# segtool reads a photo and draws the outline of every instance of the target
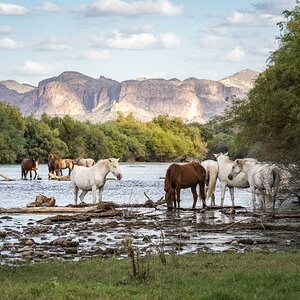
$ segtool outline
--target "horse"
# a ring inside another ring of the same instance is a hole
[[[230,172],[228,176],[231,180],[243,171],[246,175],[250,185],[250,189],[252,194],[253,208],[256,209],[256,195],[260,196],[261,206],[263,210],[270,208],[273,203],[273,209],[274,207],[276,198],[277,190],[281,182],[280,169],[276,166],[272,164],[261,163],[252,159],[236,159],[233,164]]]
[[[205,168],[206,172],[206,202],[210,197],[211,201],[211,206],[215,206],[215,189],[218,176],[219,169],[218,164],[216,161],[212,160],[206,160],[201,162],[201,165]]]
[[[74,166],[74,161],[70,159],[60,159],[50,154],[48,157],[48,169],[49,173],[55,174],[58,176],[62,176],[62,169],[69,169],[69,177]]]
[[[91,167],[91,166],[95,165],[95,161],[91,158],[78,158],[73,162],[79,166]]]
[[[29,158],[26,158],[22,160],[21,165],[21,179],[27,179],[27,175],[29,171],[30,173],[30,181],[32,178],[32,171],[36,172],[35,173],[34,179],[36,179],[38,175],[38,160],[37,160],[33,157]]]
[[[205,180],[206,172],[203,166],[196,162],[191,162],[183,165],[175,164],[170,165],[167,170],[164,183],[165,199],[167,203],[168,209],[175,208],[177,203],[178,208],[180,208],[180,189],[191,188],[193,196],[193,204],[192,208],[195,209],[198,196],[196,190],[197,185],[199,184],[199,194],[202,199],[203,203],[203,208],[207,207],[206,206],[205,199]]]
[[[113,158],[100,160],[94,165],[88,168],[83,166],[79,166],[75,165],[72,173],[71,174],[71,183],[73,187],[75,204],[77,205],[78,191],[80,188],[82,191],[79,197],[82,204],[84,199],[84,198],[88,191],[92,191],[93,195],[93,204],[96,204],[96,190],[99,189],[99,204],[102,200],[102,196],[107,174],[111,172],[115,175],[118,180],[122,179],[122,175],[119,166],[119,159]]]
[[[225,190],[227,186],[229,188],[232,204],[232,206],[235,206],[234,199],[234,187],[241,188],[249,188],[249,183],[246,175],[243,171],[231,180],[228,177],[229,173],[231,172],[232,166],[234,162],[228,157],[228,153],[222,154],[224,153],[220,153],[218,154],[214,154],[215,157],[217,161],[219,169],[218,178],[220,182],[221,186],[221,206],[224,207]]]

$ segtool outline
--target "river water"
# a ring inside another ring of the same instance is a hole
[[[164,194],[164,182],[163,178],[170,163],[121,163],[121,169],[123,176],[122,181],[114,180],[108,180],[105,186],[103,196],[103,200],[108,201],[112,201],[120,204],[125,203],[135,204],[136,203],[144,203],[146,199],[144,192],[154,201],[160,199]],[[39,165],[39,174],[43,180],[21,180],[21,176],[20,165],[0,165],[0,173],[4,174],[15,181],[0,181],[0,207],[6,208],[17,207],[25,207],[28,203],[33,202],[38,194],[42,194],[48,197],[55,197],[57,206],[64,206],[73,202],[74,204],[72,187],[70,181],[64,181],[48,180],[48,170],[47,165],[43,164]],[[235,194],[236,199],[235,204],[251,209],[251,197],[248,189],[236,189]],[[190,189],[181,191],[181,207],[189,209],[192,205],[192,195]],[[216,204],[220,204],[220,187],[217,183],[216,192]],[[224,205],[232,205],[228,190],[225,195],[225,200]],[[85,202],[92,203],[92,196],[90,191],[85,198]],[[67,175],[68,170],[63,170],[64,175]],[[109,174],[107,178],[113,178],[113,174]],[[199,200],[196,207],[201,207]]]
[[[162,206],[158,210],[142,208],[136,209],[131,208],[121,216],[113,218],[93,218],[89,221],[48,223],[44,224],[39,222],[50,215],[34,214],[0,214],[0,263],[9,264],[18,260],[33,261],[55,257],[66,259],[76,259],[98,255],[108,256],[117,254],[121,256],[122,241],[128,237],[132,237],[134,246],[139,248],[141,253],[145,253],[151,249],[157,252],[163,240],[164,252],[181,254],[195,252],[210,252],[229,251],[242,252],[257,249],[261,251],[271,251],[285,249],[300,249],[300,236],[298,219],[288,219],[272,222],[270,229],[265,228],[271,220],[261,219],[252,213],[251,195],[248,189],[235,189],[235,205],[245,207],[234,215],[228,215],[221,210],[193,211],[187,210],[168,212],[166,208]],[[154,202],[164,196],[164,176],[170,163],[121,163],[122,180],[108,180],[104,188],[103,201],[111,201],[120,204],[140,204],[146,201],[145,192]],[[38,194],[56,198],[56,206],[63,206],[74,203],[71,183],[67,181],[48,180],[48,172],[47,165],[43,164],[39,166],[39,174],[42,180],[21,180],[20,165],[0,165],[0,171],[14,181],[0,181],[0,208],[26,207],[28,203],[33,202]],[[192,194],[189,188],[181,192],[181,208],[192,208]],[[70,239],[78,244],[75,250],[54,243],[59,239]],[[299,211],[299,204],[287,201],[287,208]],[[220,206],[220,186],[217,182],[216,191],[216,204]],[[230,206],[231,202],[229,192],[226,191],[224,204]],[[89,192],[85,198],[85,203],[92,203],[92,196]],[[198,201],[197,208],[201,208],[203,204]],[[113,174],[109,174],[107,178],[113,178]],[[290,227],[286,231],[282,225]],[[253,222],[259,226],[251,227]],[[66,169],[63,175],[67,175]]]

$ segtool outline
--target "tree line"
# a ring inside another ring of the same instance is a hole
[[[156,117],[150,122],[140,122],[131,114],[127,116],[120,114],[116,120],[100,124],[93,124],[87,121],[83,122],[74,119],[69,116],[59,117],[50,117],[45,113],[38,119],[32,116],[23,117],[18,109],[5,103],[0,103],[0,163],[12,163],[19,162],[25,157],[34,156],[42,161],[46,161],[50,153],[59,157],[75,158],[80,157],[91,157],[97,159],[111,157],[118,157],[123,161],[168,161],[190,157],[203,158],[207,151],[206,142],[202,139],[200,127],[187,125],[179,118],[172,118],[166,115]]]

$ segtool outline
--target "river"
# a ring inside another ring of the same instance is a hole
[[[174,253],[181,254],[196,252],[214,252],[227,251],[242,252],[255,250],[260,251],[269,251],[300,248],[300,240],[299,223],[297,217],[275,220],[260,211],[252,212],[252,203],[249,189],[235,189],[235,205],[244,207],[231,215],[220,209],[201,211],[182,210],[168,212],[165,206],[161,206],[157,209],[150,208],[126,209],[115,217],[93,217],[87,221],[75,221],[53,222],[48,219],[49,215],[35,214],[0,214],[0,264],[9,264],[22,261],[37,261],[51,258],[74,259],[79,259],[83,257],[100,256],[108,257],[115,255],[122,257],[127,256],[122,249],[122,242],[129,237],[133,240],[134,247],[139,248],[141,255],[152,251],[158,253],[163,248],[166,254]],[[164,176],[170,163],[121,163],[122,180],[108,180],[104,188],[103,201],[111,201],[120,204],[141,204],[147,200],[145,192],[154,202],[164,196]],[[28,203],[33,202],[38,194],[56,198],[57,206],[63,206],[74,203],[71,183],[67,181],[47,180],[47,165],[43,164],[39,166],[39,173],[42,180],[21,180],[20,165],[0,165],[0,171],[14,181],[0,181],[0,208],[26,207]],[[181,208],[192,208],[192,194],[190,189],[182,190]],[[287,200],[281,208],[285,210],[284,205],[290,211],[299,211],[299,204]],[[216,190],[216,204],[220,205],[220,187],[217,183]],[[226,190],[225,205],[231,206],[230,193]],[[88,193],[84,201],[92,204],[92,196]],[[203,204],[198,201],[197,208],[201,208]],[[107,178],[113,178],[113,174],[109,174]],[[66,169],[63,175],[68,175]]]

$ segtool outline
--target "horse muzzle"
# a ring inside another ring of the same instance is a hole
[[[229,174],[228,177],[229,180],[233,180],[234,176],[231,174]]]
[[[118,174],[117,177],[118,180],[121,180],[123,178],[122,174]]]

